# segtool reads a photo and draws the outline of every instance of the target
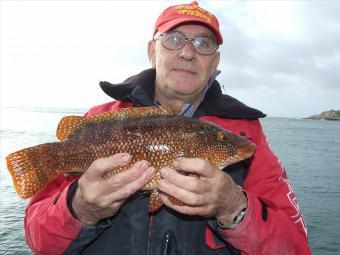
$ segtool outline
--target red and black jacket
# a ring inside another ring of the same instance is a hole
[[[249,107],[229,96],[222,94],[219,84],[216,80],[206,94],[205,98],[196,111],[194,117],[213,122],[228,130],[245,137],[258,146],[252,159],[227,167],[224,171],[231,175],[235,182],[246,190],[248,199],[248,211],[243,221],[233,230],[222,230],[218,228],[214,219],[179,214],[165,206],[155,214],[149,214],[147,208],[149,198],[135,194],[125,203],[117,214],[94,225],[85,225],[76,219],[70,206],[77,184],[77,178],[60,176],[53,181],[31,199],[26,211],[25,222],[26,241],[35,254],[116,254],[137,255],[144,254],[153,255],[168,254],[172,255],[247,254],[310,254],[305,225],[298,207],[296,199],[281,163],[269,147],[258,118],[266,116],[259,111]],[[154,105],[154,90],[155,70],[149,69],[127,79],[124,83],[115,85],[105,82],[100,83],[103,90],[116,101],[91,108],[87,115],[91,116],[104,112],[126,107],[149,106]]]

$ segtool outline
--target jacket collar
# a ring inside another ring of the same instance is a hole
[[[222,94],[221,88],[218,82],[215,80],[210,88],[207,92],[205,98],[198,108],[194,116],[199,117],[209,115],[213,115],[225,118],[234,119],[247,119],[252,120],[267,116],[259,110],[249,107],[231,96]],[[138,106],[154,106],[154,83],[156,74],[155,69],[147,69],[136,75],[129,78],[122,83],[114,84],[104,81],[100,81],[100,86],[105,93],[116,100],[126,101],[127,100]]]

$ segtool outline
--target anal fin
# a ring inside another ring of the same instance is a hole
[[[149,212],[154,212],[158,210],[163,204],[163,202],[160,197],[160,195],[157,189],[154,189],[151,194],[150,197],[150,199],[148,209]]]

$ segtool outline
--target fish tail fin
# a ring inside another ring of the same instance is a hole
[[[149,212],[154,212],[158,210],[163,204],[163,202],[160,197],[159,193],[157,189],[154,189],[151,194],[150,197],[150,199],[148,209]]]
[[[30,197],[50,181],[54,179],[59,173],[53,169],[53,164],[56,160],[53,153],[54,147],[52,143],[48,144],[44,144],[24,149],[18,151],[10,154],[6,158],[7,168],[12,176],[13,184],[17,193],[19,197],[25,199]]]

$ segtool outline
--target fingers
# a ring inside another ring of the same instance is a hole
[[[197,206],[197,207],[190,206],[186,205],[176,205],[172,203],[170,201],[168,196],[160,193],[160,197],[163,202],[166,206],[175,210],[183,214],[190,215],[194,215],[209,216],[209,211],[204,207]]]
[[[175,160],[173,165],[176,170],[166,167],[161,169],[161,176],[164,178],[159,181],[158,189],[163,192],[181,201],[189,206],[195,206],[193,207],[201,206],[208,203],[207,199],[209,199],[211,190],[212,190],[212,185],[214,185],[210,176],[214,176],[215,172],[220,172],[220,170],[206,160],[201,159],[197,158],[179,158]],[[186,176],[176,171],[177,170],[189,173],[194,173],[200,176],[200,179],[192,176]]]
[[[99,178],[101,178],[104,173],[108,171],[116,168],[121,167],[129,163],[131,159],[131,155],[127,153],[119,153],[108,157],[98,159],[93,162],[85,173],[88,177]]]
[[[187,205],[192,206],[200,206],[206,203],[205,199],[206,197],[204,193],[195,193],[185,189],[179,187],[168,181],[164,179],[161,179],[159,183],[158,188],[160,191],[175,198],[180,201]]]
[[[218,176],[221,172],[217,167],[213,165],[208,161],[203,159],[197,158],[177,158],[173,164],[174,169],[169,168],[165,167],[160,170],[162,177],[170,182],[183,189],[197,193],[201,193],[208,192],[210,188],[209,183],[204,181]],[[199,177],[184,175],[178,172],[178,171],[188,173],[195,174]]]
[[[150,167],[145,170],[143,174],[142,174],[137,178],[120,189],[112,193],[108,198],[112,201],[119,201],[127,199],[129,197],[139,190],[149,182],[154,176],[156,172],[154,168]]]
[[[225,192],[225,187],[229,185],[227,178],[223,178],[223,172],[207,160],[196,158],[177,158],[173,165],[174,169],[168,168],[161,168],[161,176],[164,178],[159,181],[158,188],[162,194],[161,198],[165,205],[183,214],[207,216],[215,215],[220,205],[219,203]],[[184,203],[184,205],[173,204],[168,198],[168,196],[172,197]],[[186,176],[178,172],[193,173],[199,176],[199,178],[192,176]]]
[[[197,177],[193,176],[187,176],[180,173],[175,170],[170,168],[165,167],[160,170],[161,174],[162,177],[170,182],[183,189],[194,192],[203,192],[207,191],[207,187],[204,182],[201,181],[197,175]]]
[[[118,188],[132,182],[138,178],[148,169],[149,165],[148,161],[143,160],[135,163],[128,169],[119,173],[113,175],[108,178],[108,182],[112,187],[113,189]]]
[[[173,165],[174,169],[185,172],[194,173],[195,173],[202,177],[209,177],[213,175],[214,174],[214,170],[216,170],[216,166],[215,166],[208,161],[200,158],[186,158],[182,157],[180,158],[176,158],[174,161]]]

